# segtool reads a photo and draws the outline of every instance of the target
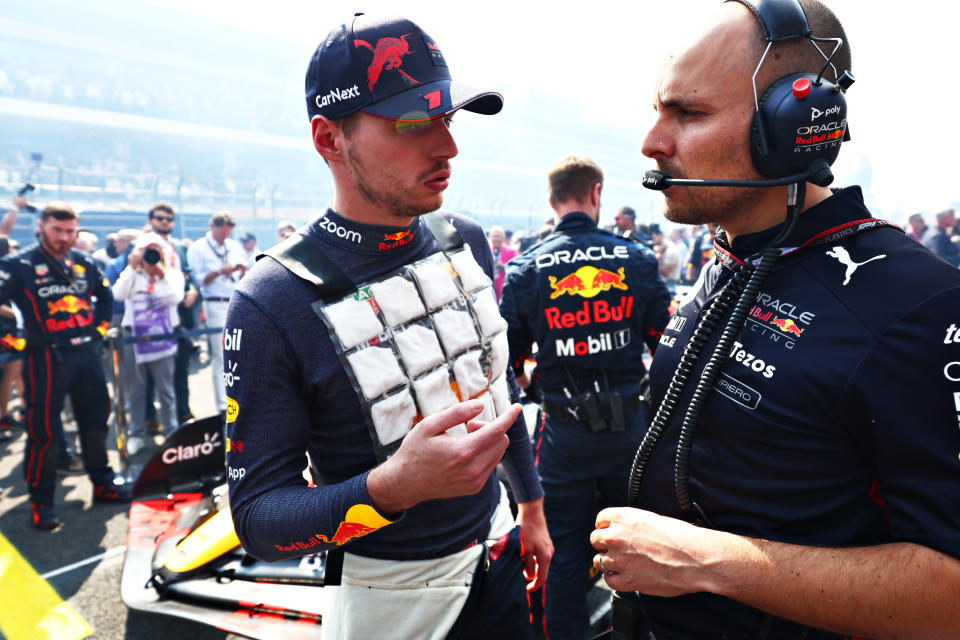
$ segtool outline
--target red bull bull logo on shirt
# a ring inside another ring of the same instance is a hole
[[[614,272],[588,265],[579,268],[573,273],[559,279],[553,276],[549,276],[549,283],[552,289],[550,299],[555,299],[565,294],[578,295],[587,298],[593,297],[601,292],[608,291],[612,288],[628,290],[623,267]]]
[[[792,319],[780,318],[775,316],[769,323],[777,327],[781,332],[792,334],[798,337],[806,330],[801,328]]]
[[[75,314],[84,311],[91,311],[89,303],[73,295],[66,295],[58,300],[52,302],[48,302],[48,312],[51,316],[56,313],[62,313]]]
[[[48,314],[52,316],[63,313],[69,314],[68,318],[59,320],[50,316],[44,320],[47,331],[56,332],[91,326],[93,322],[91,307],[87,301],[72,295],[66,295],[58,300],[48,303]]]
[[[409,243],[413,238],[412,232],[408,231],[403,231],[389,234],[384,234],[384,241],[380,242],[378,249],[380,251],[392,250]]]

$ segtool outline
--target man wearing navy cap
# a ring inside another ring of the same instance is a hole
[[[525,638],[531,635],[524,577],[533,590],[544,581],[553,550],[543,517],[542,496],[526,428],[515,401],[518,395],[511,372],[504,373],[507,402],[502,411],[485,413],[487,390],[472,395],[451,381],[456,397],[441,410],[423,410],[427,396],[417,396],[418,415],[397,448],[384,457],[371,422],[374,403],[363,396],[345,349],[342,330],[321,320],[322,308],[343,296],[338,283],[357,294],[425,259],[442,261],[456,242],[473,252],[482,279],[491,279],[493,261],[481,228],[473,221],[453,213],[436,214],[451,176],[450,160],[459,153],[450,131],[451,117],[460,109],[491,115],[501,111],[502,96],[455,83],[438,44],[413,23],[399,18],[375,19],[359,14],[327,35],[311,59],[306,76],[306,100],[314,146],[332,172],[336,190],[325,213],[270,251],[241,282],[230,305],[225,329],[224,366],[228,375],[227,458],[231,508],[238,535],[248,553],[269,561],[328,550],[328,584],[336,581],[330,560],[343,548],[342,586],[335,587],[323,620],[325,638]],[[407,371],[410,365],[389,348],[402,327],[387,324],[379,307],[372,305],[387,329],[355,350],[379,347]],[[501,460],[520,510],[515,527],[493,470]],[[480,338],[475,352],[488,375],[497,359],[495,345]],[[477,303],[458,270],[458,305]],[[409,384],[382,402],[402,397],[422,381],[410,373]],[[425,333],[437,316],[422,316],[409,323]],[[304,483],[307,453],[316,487]],[[441,373],[455,357],[445,342]]]

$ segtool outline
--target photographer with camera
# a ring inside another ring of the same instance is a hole
[[[147,231],[154,231],[166,241],[165,250],[166,264],[182,272],[185,280],[185,291],[183,300],[178,306],[180,325],[185,330],[196,329],[199,289],[192,283],[187,258],[188,241],[172,238],[176,216],[172,204],[161,201],[151,207],[148,214]],[[177,424],[167,426],[172,430],[182,423],[193,418],[189,403],[190,392],[188,383],[190,358],[195,348],[193,340],[186,336],[180,336],[175,362],[174,381],[177,406]],[[147,415],[147,430],[153,433],[159,432],[157,423],[154,416]],[[152,396],[148,396],[147,410],[151,410]]]
[[[139,237],[127,260],[127,265],[113,286],[114,298],[126,302],[121,323],[124,334],[139,337],[171,334],[179,324],[177,306],[184,297],[184,277],[181,270],[170,266],[169,246],[160,235],[148,231]],[[160,401],[160,422],[171,431],[177,427],[174,381],[175,358],[178,343],[175,337],[138,342],[134,343],[135,379],[127,381],[130,395],[131,431],[127,446],[128,453],[134,455],[142,448],[146,434],[144,427],[146,381],[148,373],[153,377],[155,392]]]

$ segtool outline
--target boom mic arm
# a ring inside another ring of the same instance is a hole
[[[663,172],[656,170],[647,171],[642,180],[642,185],[648,189],[657,190],[664,190],[672,186],[711,187],[769,187],[782,186],[802,182],[810,182],[818,186],[825,187],[833,182],[834,177],[827,161],[823,159],[818,159],[811,164],[807,171],[780,178],[757,180],[716,180],[682,179],[673,178]]]

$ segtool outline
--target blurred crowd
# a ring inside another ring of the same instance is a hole
[[[114,299],[111,328],[118,345],[117,381],[125,394],[126,454],[137,455],[152,439],[157,443],[194,415],[190,407],[189,366],[206,340],[218,410],[225,411],[222,344],[219,333],[231,292],[261,251],[252,232],[232,237],[237,221],[225,210],[211,215],[208,232],[198,238],[172,238],[177,214],[171,204],[160,201],[149,209],[144,224],[120,229],[101,238],[81,225],[72,248],[91,257],[111,286]],[[23,315],[11,301],[0,306],[0,441],[12,439],[16,429],[24,428],[22,373],[24,350]],[[26,197],[18,196],[0,223],[0,257],[18,251],[21,247],[7,236],[21,210],[28,208]],[[76,474],[84,472],[81,457],[67,437],[60,437],[57,467],[61,474]],[[297,229],[292,221],[281,221],[276,228],[278,242]],[[107,358],[108,378],[115,377]]]
[[[157,65],[146,81],[138,61],[116,56],[109,65],[99,64],[95,55],[76,52],[69,47],[41,47],[13,41],[6,43],[4,60],[0,67],[0,96],[48,102],[66,103],[74,106],[171,119],[187,122],[216,123],[225,126],[282,134],[300,133],[303,120],[298,104],[277,112],[277,102],[254,90],[260,85],[241,75],[231,77],[220,69],[196,69],[189,75],[169,66]],[[225,111],[217,96],[230,95],[242,90],[246,98]]]
[[[80,228],[74,248],[92,256],[114,288],[115,301],[112,327],[121,335],[132,336],[138,331],[187,331],[200,327],[220,327],[230,292],[261,250],[253,233],[231,238],[236,222],[228,212],[219,212],[210,219],[210,230],[200,239],[171,237],[176,214],[171,204],[161,202],[152,207],[143,226],[118,229],[103,238]],[[128,453],[137,454],[148,438],[171,432],[181,423],[192,418],[186,377],[190,358],[199,351],[202,338],[181,335],[157,351],[155,343],[134,343],[122,345],[119,374],[127,396]],[[695,282],[703,266],[713,258],[715,225],[675,226],[666,231],[658,224],[637,224],[635,209],[623,205],[604,229],[650,248],[658,261],[660,274],[670,290]],[[10,439],[13,429],[23,427],[22,418],[15,414],[11,400],[21,395],[20,370],[21,353],[15,349],[23,319],[14,304],[0,305],[0,413],[0,439]],[[125,312],[129,305],[138,303],[130,287],[138,273],[149,283],[151,266],[143,258],[154,249],[167,267],[159,281],[183,290],[168,297],[169,319],[151,328],[137,327],[132,313]],[[952,207],[933,214],[919,212],[910,216],[905,233],[954,266],[960,266],[960,226]],[[495,225],[486,229],[496,269],[494,288],[499,301],[502,291],[506,264],[554,232],[555,217],[549,215],[538,229],[509,230]],[[25,199],[18,197],[0,224],[0,256],[20,250],[19,246],[8,234]],[[222,348],[220,339],[209,340],[215,389],[221,390]],[[83,470],[78,454],[64,444],[58,464],[62,472],[73,473]],[[297,228],[292,221],[278,223],[276,241],[282,240]],[[218,410],[225,410],[223,399],[217,398]]]
[[[72,248],[91,257],[109,283],[114,299],[110,326],[118,353],[115,370],[109,359],[104,359],[108,379],[114,379],[113,393],[123,388],[124,412],[116,422],[124,427],[126,455],[149,451],[182,424],[194,418],[190,403],[189,368],[206,341],[216,409],[226,415],[226,393],[231,385],[229,360],[224,367],[224,345],[234,337],[221,335],[231,293],[261,252],[255,235],[248,233],[232,237],[237,222],[227,210],[212,214],[207,232],[199,238],[173,238],[177,212],[170,203],[156,202],[146,214],[143,224],[118,229],[102,238],[80,226]],[[655,256],[661,278],[676,298],[678,288],[695,282],[704,266],[713,259],[715,224],[663,228],[658,224],[637,224],[635,209],[625,205],[616,212],[611,223],[602,228],[608,233],[640,244]],[[0,441],[13,439],[17,430],[25,428],[23,373],[24,337],[22,312],[11,301],[0,306]],[[538,229],[508,230],[496,225],[485,228],[495,267],[494,291],[500,301],[508,263],[527,252],[555,232],[556,218],[550,215]],[[934,214],[918,213],[910,216],[905,233],[954,266],[960,266],[960,227],[952,207]],[[85,466],[72,438],[59,433],[56,469],[62,474],[83,474]],[[30,209],[25,196],[17,196],[0,222],[0,257],[22,249],[8,236],[20,211]],[[270,243],[282,241],[298,228],[293,222],[281,221]],[[72,411],[68,402],[63,411]]]
[[[679,285],[690,285],[696,281],[703,267],[714,257],[713,236],[717,228],[717,224],[674,226],[665,233],[660,224],[637,224],[635,210],[627,205],[617,211],[613,222],[603,227],[615,234],[642,244],[654,252],[659,264],[660,274],[672,291]],[[960,224],[952,206],[933,214],[919,212],[911,215],[904,230],[906,234],[954,266],[960,267]],[[539,229],[513,231],[497,226],[490,227],[487,231],[497,270],[496,286],[498,297],[502,288],[504,268],[510,259],[523,253],[553,232],[555,221],[554,216],[548,216]]]

